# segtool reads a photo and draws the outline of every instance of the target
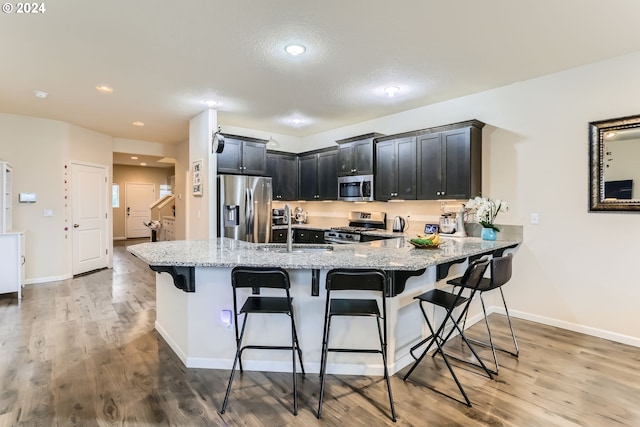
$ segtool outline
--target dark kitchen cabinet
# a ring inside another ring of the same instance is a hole
[[[251,175],[265,175],[266,169],[266,145],[267,141],[253,138],[230,135],[224,134],[225,142],[223,151],[217,155],[218,173],[242,174]]]
[[[413,136],[399,138],[389,139],[390,137],[377,140],[375,144],[376,162],[376,174],[377,178],[374,183],[374,188],[375,200],[384,201],[399,199],[407,200],[416,199],[417,191],[416,160],[416,137]]]
[[[319,230],[299,229],[294,229],[294,237],[293,242],[298,244],[299,243],[315,243],[320,244],[324,243],[324,232]]]
[[[295,154],[268,151],[266,157],[266,176],[272,176],[273,200],[291,201],[298,200],[298,160]]]
[[[286,229],[274,229],[276,230],[272,230],[272,235],[271,242],[274,243],[286,243],[287,241],[288,230]]]
[[[337,153],[336,149],[332,148],[327,150],[319,150],[298,155],[298,174],[299,178],[298,185],[298,195],[301,200],[313,201],[316,200],[337,200]]]
[[[338,176],[363,175],[369,175],[374,173],[374,138],[382,136],[382,134],[374,133],[368,134],[341,140],[336,141],[338,144],[337,163],[338,171]]]
[[[451,199],[467,199],[480,194],[481,188],[482,140],[481,129],[484,124],[475,120],[470,122],[465,122],[466,126],[458,127],[451,125],[453,128],[437,132],[430,132],[417,136],[417,176],[418,180],[417,193],[417,199],[424,200]]]

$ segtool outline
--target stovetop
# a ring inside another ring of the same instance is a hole
[[[351,226],[342,226],[340,227],[332,227],[331,230],[339,231],[344,232],[359,233],[367,231],[377,230],[379,228],[373,227]]]

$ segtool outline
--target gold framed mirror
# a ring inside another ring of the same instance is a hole
[[[589,211],[640,211],[640,115],[589,122],[590,196]]]

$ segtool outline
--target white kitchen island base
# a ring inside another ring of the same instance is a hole
[[[166,273],[156,273],[156,329],[188,368],[230,369],[236,352],[234,325],[229,328],[221,321],[222,310],[233,310],[232,290],[230,282],[231,268],[213,268],[203,267],[195,269],[196,292],[189,293],[175,287],[172,276]],[[413,297],[435,287],[435,267],[429,267],[422,276],[408,278],[403,294],[387,298],[388,326],[388,368],[392,374],[414,361],[408,352],[411,345],[423,338],[427,330],[419,308]],[[324,284],[326,270],[320,271],[320,296],[311,296],[311,270],[289,270],[296,324],[306,372],[319,373],[325,300]],[[331,345],[361,348],[379,348],[379,342],[373,326],[374,318],[335,318],[332,324]],[[244,344],[261,345],[290,345],[290,322],[286,315],[252,315],[248,321]],[[327,372],[333,374],[382,375],[382,359],[376,354],[338,353],[329,355]],[[243,354],[243,368],[247,370],[285,372],[291,372],[291,351],[246,350]],[[250,290],[238,290],[239,306],[249,294]],[[262,289],[262,295],[282,295],[278,290]],[[469,326],[482,318],[478,314],[469,316]],[[343,292],[343,296],[364,297],[363,293]]]

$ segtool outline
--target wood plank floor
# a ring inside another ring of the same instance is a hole
[[[426,358],[407,382],[401,381],[404,370],[391,379],[398,417],[397,423],[390,422],[385,386],[380,378],[328,376],[322,420],[315,419],[319,386],[317,374],[299,378],[300,414],[293,417],[290,374],[249,372],[237,376],[226,414],[219,415],[229,371],[186,369],[154,330],[154,275],[146,265],[127,253],[121,241],[115,248],[114,268],[61,282],[26,286],[22,302],[14,294],[0,295],[0,426],[458,426],[640,426],[640,349],[517,319],[513,321],[522,351],[518,359],[500,353],[501,371],[494,381],[475,370],[455,362],[454,367],[474,406],[469,408],[462,404],[456,388],[441,358]],[[492,315],[498,342],[506,346],[510,341],[504,316]],[[482,334],[480,324],[471,327],[470,336]],[[462,347],[455,339],[447,345],[453,352]],[[489,359],[489,352],[480,353]]]

